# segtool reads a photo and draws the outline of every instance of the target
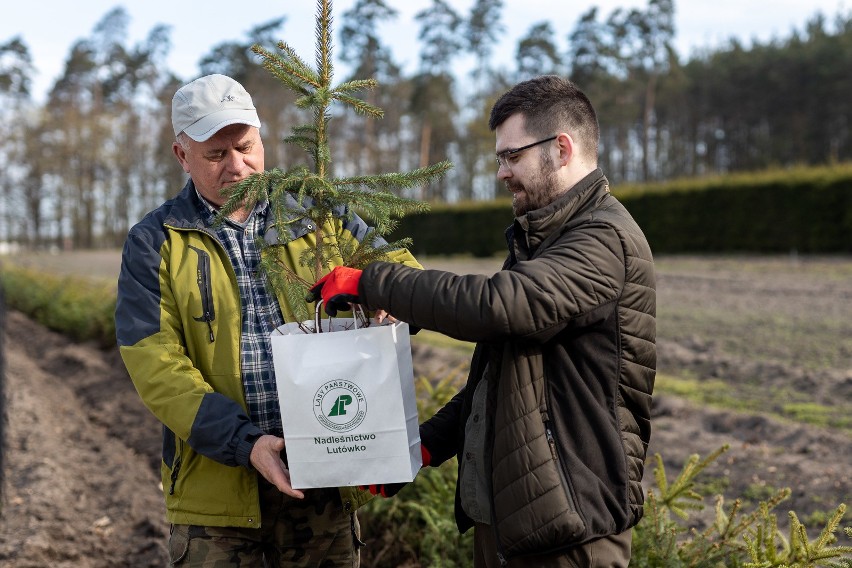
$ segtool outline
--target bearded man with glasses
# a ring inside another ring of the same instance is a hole
[[[502,270],[491,276],[454,274],[435,270],[423,271],[389,263],[374,263],[362,271],[338,267],[313,288],[329,307],[354,301],[370,309],[383,308],[400,320],[462,340],[477,342],[466,387],[421,427],[421,440],[435,466],[457,455],[459,470],[456,498],[456,522],[462,532],[474,527],[475,567],[627,567],[630,558],[631,529],[641,518],[644,498],[641,483],[650,433],[651,400],[656,370],[655,326],[656,296],[652,254],[643,233],[622,204],[611,195],[607,179],[597,165],[599,130],[595,111],[587,96],[569,81],[556,76],[545,76],[517,84],[494,104],[488,125],[496,134],[497,175],[513,195],[514,224],[507,231],[509,251]],[[391,496],[399,487],[378,487],[375,492]]]

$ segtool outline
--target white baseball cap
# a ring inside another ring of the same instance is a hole
[[[183,132],[195,141],[202,142],[210,138],[223,127],[239,123],[260,128],[260,121],[250,96],[240,83],[229,77],[219,74],[212,74],[197,79],[182,87],[175,93],[172,103],[172,124],[176,136]]]

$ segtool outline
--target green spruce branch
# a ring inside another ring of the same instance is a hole
[[[272,209],[274,233],[279,241],[272,244],[269,234],[261,247],[263,252],[262,269],[272,286],[286,297],[294,317],[301,321],[310,317],[304,298],[309,287],[335,264],[359,268],[377,260],[387,259],[388,252],[412,245],[407,238],[379,245],[397,225],[397,219],[407,214],[426,211],[427,203],[401,197],[391,191],[424,185],[444,175],[452,165],[448,161],[403,173],[389,173],[339,178],[332,177],[328,130],[333,105],[342,105],[365,117],[378,120],[384,115],[381,109],[358,98],[355,94],[378,87],[374,79],[351,80],[337,85],[333,85],[331,0],[318,0],[316,22],[316,69],[311,68],[286,42],[278,42],[276,53],[256,44],[252,49],[261,59],[261,65],[297,96],[296,106],[309,112],[313,122],[295,126],[283,142],[299,147],[307,153],[312,162],[311,167],[301,165],[285,171],[274,169],[256,174],[229,189],[228,199],[219,214],[219,222],[245,205],[268,200]],[[299,234],[294,230],[306,226],[312,234],[313,247],[299,256],[299,266],[309,270],[293,269],[280,249]],[[358,211],[374,228],[358,243],[353,243],[343,233],[341,220],[346,221],[344,211]]]
[[[703,496],[696,491],[696,477],[729,448],[725,445],[702,460],[696,455],[691,456],[678,476],[670,484],[660,454],[655,455],[657,465],[654,474],[656,487],[648,492],[642,521],[635,527],[631,566],[651,568],[687,567],[694,568],[740,567],[745,568],[779,568],[852,567],[852,546],[836,546],[838,529],[847,508],[841,503],[816,540],[810,542],[805,528],[793,511],[789,513],[791,523],[790,536],[786,539],[779,530],[776,516],[772,511],[791,494],[790,488],[781,489],[768,499],[760,503],[751,514],[742,514],[742,501],[738,499],[726,510],[723,496],[717,495],[713,522],[703,531],[688,526],[689,511],[703,510]],[[852,529],[846,527],[845,534],[852,538]]]
[[[852,567],[852,546],[835,546],[838,531],[846,510],[845,504],[840,504],[816,539],[812,542],[808,537],[806,529],[793,511],[789,512],[790,524],[789,537],[785,539],[778,529],[776,519],[764,513],[761,517],[762,524],[755,530],[752,536],[746,538],[750,560],[743,568],[801,568],[821,566],[830,567]],[[852,527],[844,530],[847,537],[852,537]]]

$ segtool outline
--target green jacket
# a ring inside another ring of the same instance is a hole
[[[164,425],[161,472],[168,517],[170,523],[257,528],[261,524],[257,474],[248,463],[253,442],[264,432],[251,423],[247,414],[240,368],[241,299],[231,261],[210,227],[205,226],[200,213],[202,205],[190,180],[179,195],[150,213],[129,231],[123,253],[117,293],[116,330],[120,354],[144,403]],[[311,272],[298,264],[301,253],[315,242],[307,221],[294,223],[292,243],[277,248],[282,259],[310,282]],[[361,240],[369,228],[361,219],[342,210],[335,223],[343,223],[344,235]],[[354,510],[370,498],[368,493],[349,487],[340,489],[344,510]],[[399,250],[392,260],[420,267],[407,250]],[[277,296],[285,321],[293,321],[292,310],[284,296]],[[271,227],[266,233],[266,240],[272,242],[278,237]],[[335,234],[330,226],[324,234]]]

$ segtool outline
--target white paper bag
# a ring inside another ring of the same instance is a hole
[[[321,321],[323,333],[305,333],[315,327],[315,322],[290,323],[278,328],[271,336],[274,365],[292,486],[297,489],[391,483],[412,481],[421,466],[419,429],[408,326],[404,323],[384,323],[358,328],[354,319],[331,318]]]

